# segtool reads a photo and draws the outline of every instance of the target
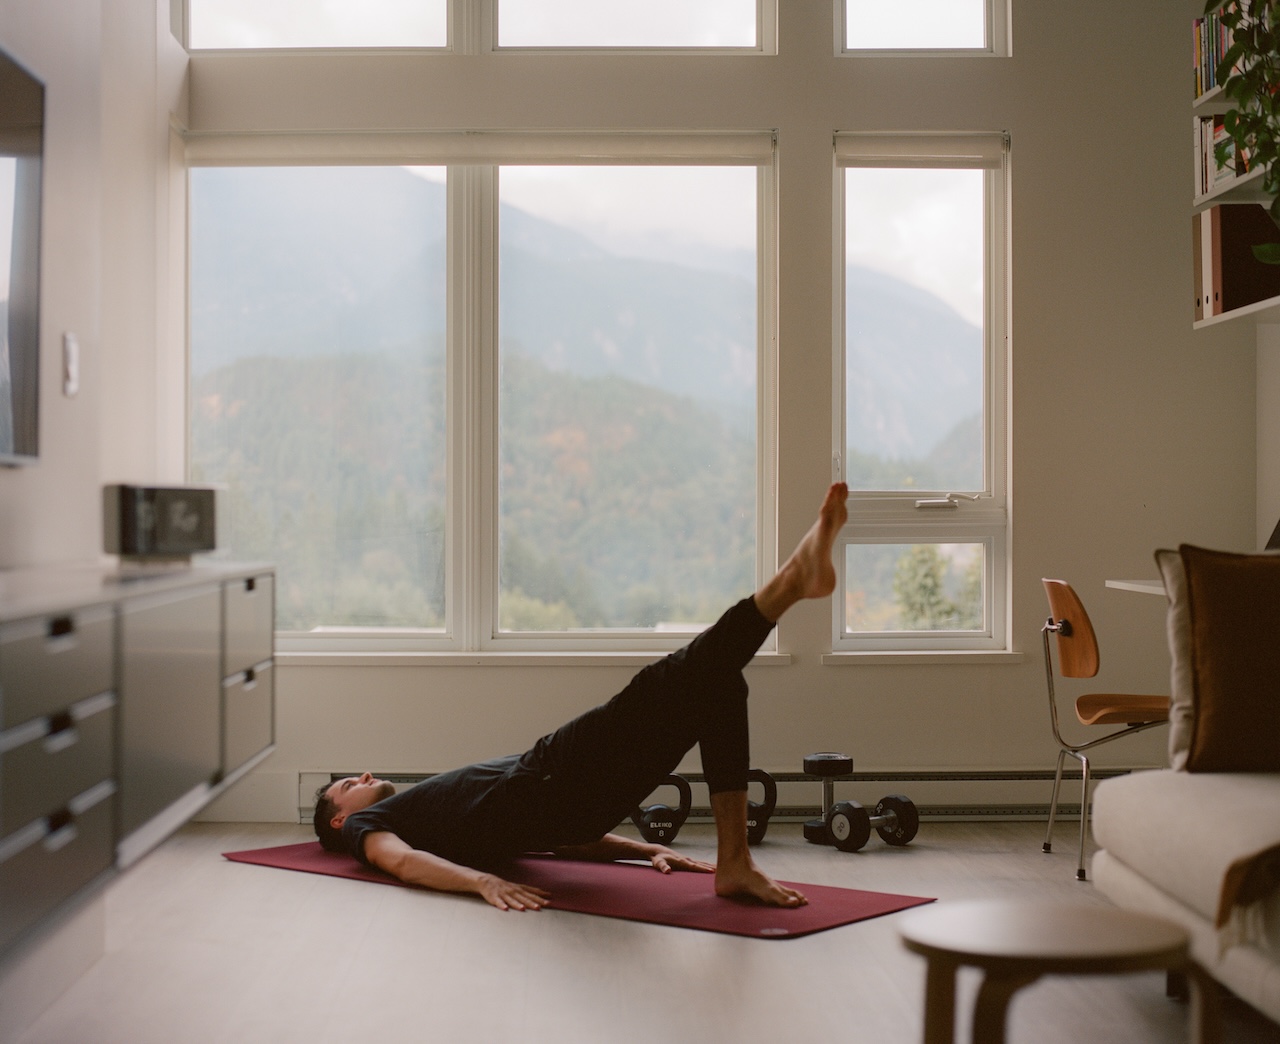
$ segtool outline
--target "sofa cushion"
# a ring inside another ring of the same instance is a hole
[[[1173,770],[1140,771],[1102,781],[1095,789],[1092,822],[1094,836],[1099,845],[1162,890],[1217,924],[1224,923],[1234,901],[1251,901],[1257,897],[1253,890],[1239,895],[1229,889],[1250,880],[1249,868],[1280,845],[1280,773],[1191,773]]]
[[[1280,618],[1280,556],[1237,554],[1182,545],[1179,550],[1181,572],[1168,552],[1156,553],[1170,600],[1168,618],[1169,642],[1173,661],[1170,751],[1172,765],[1205,772],[1280,772]]]
[[[1170,766],[1175,769],[1185,769],[1194,721],[1194,688],[1192,673],[1190,609],[1186,589],[1186,575],[1181,554],[1177,551],[1165,549],[1156,551],[1155,558],[1161,573],[1168,600],[1166,627],[1171,660],[1171,700],[1168,742]]]

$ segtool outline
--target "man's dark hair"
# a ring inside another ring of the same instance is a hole
[[[331,826],[331,820],[339,811],[337,807],[327,796],[327,792],[333,782],[322,785],[317,791],[315,797],[315,809],[313,821],[316,834],[324,849],[331,852],[346,852],[346,847],[343,841],[341,831]]]

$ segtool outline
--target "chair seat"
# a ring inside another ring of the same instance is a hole
[[[1079,697],[1076,702],[1077,717],[1082,724],[1088,725],[1111,724],[1134,724],[1169,720],[1171,699],[1167,696],[1152,695],[1091,693]]]

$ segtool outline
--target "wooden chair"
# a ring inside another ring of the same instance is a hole
[[[1071,744],[1061,735],[1049,638],[1050,632],[1057,635],[1059,671],[1064,678],[1092,678],[1098,673],[1100,660],[1097,638],[1087,613],[1073,588],[1063,580],[1043,579],[1051,614],[1042,629],[1046,678],[1053,734],[1060,747],[1043,850],[1049,853],[1065,757],[1072,756],[1082,765],[1081,822],[1077,879],[1086,880],[1084,855],[1089,813],[1090,763],[1084,752],[1100,745],[1168,722],[1171,698],[1161,695],[1090,693],[1079,696],[1075,704],[1077,718],[1084,725],[1121,725],[1125,726],[1083,744]]]

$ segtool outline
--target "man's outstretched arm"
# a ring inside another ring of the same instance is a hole
[[[503,910],[538,910],[547,904],[550,894],[538,888],[504,880],[498,876],[455,864],[431,853],[414,849],[392,832],[378,831],[364,834],[364,855],[370,863],[405,883],[435,890],[476,894],[492,905]]]
[[[681,854],[661,845],[651,844],[614,834],[606,834],[600,840],[582,845],[561,847],[555,850],[555,854],[562,858],[604,862],[620,860],[646,860],[663,873],[674,871],[714,872],[714,865]]]

